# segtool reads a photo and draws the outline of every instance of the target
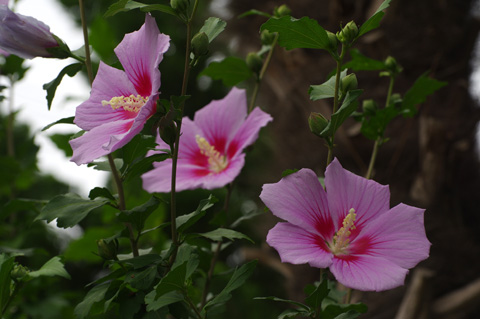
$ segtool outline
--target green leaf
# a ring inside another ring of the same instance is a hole
[[[206,199],[204,199],[199,202],[197,209],[193,212],[189,214],[183,215],[176,218],[176,224],[179,235],[180,234],[187,230],[187,229],[193,225],[206,214],[206,210],[213,206],[219,200],[215,196],[211,195]]]
[[[187,263],[186,270],[185,279],[189,278],[197,268],[199,264],[199,260],[198,255],[196,252],[196,248],[192,246],[186,244],[182,244],[179,248],[177,254],[176,260],[172,267],[172,268],[176,268],[186,262]]]
[[[65,269],[63,264],[58,256],[55,256],[48,261],[38,270],[29,272],[28,276],[34,278],[42,276],[58,276],[63,277],[69,279],[71,278],[67,271]]]
[[[310,317],[310,313],[309,311],[294,309],[288,309],[284,311],[277,317],[277,319],[281,319],[298,318],[298,316],[306,317]]]
[[[322,302],[329,292],[328,285],[328,281],[326,277],[324,277],[321,282],[316,287],[312,285],[313,291],[309,291],[312,289],[306,289],[307,297],[304,302],[313,309],[315,310],[319,308]]]
[[[439,89],[447,85],[447,82],[442,82],[427,76],[427,73],[424,73],[416,80],[412,87],[408,90],[404,96],[401,106],[402,111],[404,111],[404,115],[410,117],[415,115],[417,111],[416,106],[421,103],[425,102],[426,98],[433,93]]]
[[[83,65],[83,64],[79,63],[75,63],[69,65],[62,69],[56,78],[50,82],[43,85],[43,89],[47,91],[47,94],[46,99],[47,97],[48,110],[50,110],[53,99],[57,88],[60,83],[65,75],[72,77],[82,69]]]
[[[91,308],[94,304],[103,300],[108,289],[110,285],[110,281],[109,283],[104,284],[93,287],[87,294],[82,302],[77,305],[74,310],[74,313],[78,319],[82,319],[88,316]]]
[[[40,212],[39,208],[40,204],[45,204],[46,201],[30,199],[24,199],[19,198],[8,201],[4,206],[0,208],[0,220],[2,220],[11,214],[15,212],[22,211],[27,211]]]
[[[109,161],[101,161],[99,162],[92,162],[87,164],[87,167],[92,167],[96,170],[102,171],[106,171],[111,172],[111,167]],[[117,170],[123,166],[123,159],[119,158],[115,158],[114,161],[115,167]]]
[[[157,275],[157,266],[152,266],[142,271],[132,271],[127,273],[125,277],[125,282],[130,284],[134,289],[145,290],[149,288],[153,283]]]
[[[199,75],[203,75],[208,76],[215,80],[221,80],[225,86],[234,86],[241,82],[246,80],[250,78],[253,74],[252,72],[244,60],[233,56],[229,56],[220,62],[211,62]]]
[[[135,1],[127,0],[121,0],[111,5],[107,11],[104,16],[106,17],[110,17],[117,14],[117,13],[129,11],[130,10],[139,8],[140,9],[147,12],[154,11],[159,11],[173,15],[177,16],[176,12],[169,6],[157,4],[158,5],[151,5],[140,3]]]
[[[165,294],[174,291],[178,291],[183,289],[185,282],[185,278],[187,270],[187,262],[186,262],[172,269],[163,277],[155,288],[156,293],[155,300],[156,300]]]
[[[129,223],[133,224],[138,232],[141,232],[144,227],[145,222],[150,215],[152,213],[156,210],[159,205],[161,201],[158,197],[152,196],[149,201],[140,206],[138,206],[130,210],[126,210],[121,212],[119,216],[120,221]]]
[[[286,169],[288,170],[284,170],[281,175],[282,177],[282,178],[297,172],[300,170],[298,169]]]
[[[400,114],[401,110],[396,107],[392,105],[383,109],[376,110],[374,114],[370,116],[362,118],[362,122],[361,131],[364,136],[372,140],[383,137],[385,130],[387,126],[394,118]]]
[[[153,264],[158,264],[163,260],[161,256],[157,254],[145,254],[133,258],[127,259],[122,260],[122,264],[123,263],[130,265],[135,269],[139,269],[147,266]]]
[[[11,286],[11,280],[10,273],[13,268],[14,264],[14,257],[9,257],[4,254],[0,254],[0,309],[3,309],[8,300],[10,296]]]
[[[74,116],[71,117],[63,118],[55,122],[51,123],[44,127],[43,127],[41,131],[44,131],[48,129],[57,124],[74,124]]]
[[[204,24],[199,31],[199,33],[204,32],[207,36],[210,43],[214,39],[224,30],[226,26],[226,22],[223,20],[219,18],[215,17],[209,17],[204,23]]]
[[[49,222],[57,218],[57,226],[63,228],[73,227],[86,217],[91,211],[104,205],[110,202],[109,200],[104,198],[100,198],[93,200],[82,199],[78,194],[68,193],[63,195],[59,195],[55,197],[46,204],[39,215],[35,220],[45,220]]]
[[[391,0],[385,0],[379,7],[373,15],[373,16],[368,19],[365,23],[361,25],[357,38],[374,29],[378,28],[380,24],[380,22],[385,14],[383,11],[384,10],[389,7]]]
[[[253,240],[244,234],[230,229],[220,228],[217,229],[206,233],[197,234],[199,235],[206,238],[210,239],[214,241],[219,241],[223,239],[224,238],[231,240],[238,239],[245,239],[253,243],[254,243]]]
[[[352,59],[341,67],[347,69],[351,69],[355,71],[359,71],[363,70],[366,71],[383,70],[387,69],[386,68],[385,62],[369,58],[360,53],[360,51],[356,49],[351,49],[350,54]]]
[[[206,304],[202,310],[202,314],[205,314],[207,311],[207,309],[215,305],[222,304],[228,301],[231,297],[231,292],[236,289],[243,285],[248,278],[253,272],[256,266],[257,262],[258,261],[254,260],[241,266],[240,268],[236,268],[232,276],[227,284],[223,290],[211,300]]]
[[[310,308],[306,305],[302,303],[291,300],[285,299],[280,298],[272,296],[268,296],[270,297],[256,297],[253,299],[258,300],[269,300],[279,302],[287,303],[304,309],[308,311]]]
[[[357,106],[357,99],[361,94],[364,90],[352,90],[347,92],[347,93],[341,107],[333,115],[332,113],[331,119],[327,126],[320,134],[324,137],[332,136],[349,116],[356,110]]]
[[[54,134],[49,136],[52,142],[56,145],[58,149],[62,150],[64,152],[65,156],[70,157],[73,155],[73,151],[69,143],[72,134]]]
[[[145,5],[142,7],[140,7],[141,11],[146,12],[158,11],[169,14],[175,16],[177,16],[177,14],[170,6],[158,4],[154,4],[152,5]]]
[[[137,162],[135,162],[132,166],[128,167],[124,174],[124,178],[125,182],[130,182],[133,178],[138,176],[144,173],[151,168],[152,163],[156,162],[160,162],[172,157],[168,154],[162,153],[164,154],[155,154],[148,157],[142,159]]]
[[[279,36],[278,42],[280,46],[284,47],[288,50],[299,48],[303,48],[322,49],[329,50],[330,43],[326,31],[320,26],[316,20],[305,17],[300,19],[296,19],[290,16],[285,16],[281,18],[271,18],[261,26],[261,31],[266,29],[272,32],[278,32]]]
[[[331,304],[325,303],[321,306],[325,309],[323,309],[321,317],[323,319],[338,319],[338,316],[341,316],[342,314],[350,312],[346,318],[357,318],[352,315],[356,314],[364,313],[367,311],[367,307],[364,303],[348,304],[338,304],[333,302]]]
[[[144,157],[148,150],[149,149],[153,148],[157,145],[155,141],[155,137],[151,135],[146,135],[138,134],[127,144],[121,149],[122,157],[125,165],[129,165],[133,164],[137,160]],[[117,165],[118,169],[122,167]]]
[[[104,188],[98,187],[96,187],[92,189],[89,194],[89,198],[92,200],[94,200],[99,197],[108,199],[112,201],[112,202],[116,202],[116,200],[115,198],[107,188],[103,187]]]
[[[258,15],[263,16],[269,18],[273,16],[269,14],[265,12],[264,12],[254,9],[251,10],[247,11],[239,15],[238,18],[241,18],[252,15]]]
[[[155,299],[156,293],[156,291],[151,292],[145,296],[145,303],[147,306],[147,310],[148,312],[155,311],[159,310],[161,308],[176,302],[182,301],[184,300],[184,296],[181,292],[177,291],[172,291],[164,294],[160,297],[157,299]]]
[[[311,85],[308,92],[310,95],[310,99],[314,101],[316,100],[328,98],[333,98],[335,95],[335,85],[336,77],[337,76],[333,75],[327,81],[322,84],[318,85]],[[345,70],[341,72],[340,77],[340,82],[347,74],[347,70]]]

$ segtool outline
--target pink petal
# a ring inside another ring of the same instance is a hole
[[[82,136],[72,140],[69,142],[73,150],[73,154],[71,161],[75,162],[78,165],[88,163],[100,157],[110,153],[122,146],[118,143],[110,146],[112,136],[124,136],[129,130],[133,124],[133,120],[126,120],[124,121],[119,121],[107,123],[97,127],[87,132]]]
[[[429,256],[429,250],[431,245],[426,236],[424,225],[424,210],[403,204],[399,204],[370,223],[366,225],[359,237],[368,236],[371,241],[371,246],[369,249],[369,254],[387,259],[403,268],[412,268]]]
[[[311,267],[325,268],[331,266],[333,255],[329,252],[322,248],[319,244],[320,237],[289,223],[277,223],[277,225],[269,231],[266,241],[269,245],[277,250],[280,256],[282,262],[286,262],[294,264],[300,264],[309,263]]]
[[[244,121],[247,115],[247,102],[245,89],[243,90],[233,87],[231,91],[222,100],[214,100],[203,108],[196,112],[194,117],[194,121],[198,127],[202,130],[203,137],[220,152],[224,153],[228,142],[232,140]]]
[[[166,35],[160,33],[154,18],[147,13],[144,25],[137,31],[127,34],[118,46],[114,50],[128,77],[135,87],[138,93],[143,96],[148,96],[157,91],[160,86],[160,73],[157,67],[163,58],[163,54],[168,50],[170,38]]]
[[[334,256],[333,263],[329,268],[332,273],[338,281],[347,287],[363,291],[382,291],[395,288],[404,284],[405,276],[409,271],[388,260],[379,257],[366,255],[361,255],[354,258],[350,257],[346,259],[341,259]]]
[[[76,108],[75,123],[81,128],[85,130],[90,130],[105,123],[122,120],[131,119],[137,116],[137,113],[125,111],[122,107],[114,111],[110,105],[102,106],[102,101],[109,101],[112,97],[123,96],[137,95],[135,89],[124,72],[100,62],[99,69],[92,86],[92,91],[89,99]]]
[[[323,238],[328,240],[333,237],[334,231],[333,223],[329,213],[326,194],[315,173],[307,168],[282,178],[278,183],[272,184],[265,184],[261,193],[260,198],[272,212],[275,215],[309,232],[320,234]]]
[[[360,230],[371,218],[376,218],[389,210],[390,195],[388,186],[382,185],[372,180],[368,180],[352,173],[343,168],[336,158],[327,168],[325,175],[325,182],[329,207],[333,218],[337,228],[341,227],[342,221],[348,213],[351,208],[355,209],[356,217],[355,225]]]
[[[265,126],[269,122],[274,119],[268,114],[264,112],[259,108],[255,108],[248,116],[236,133],[234,139],[230,142],[228,152],[230,157],[232,157],[239,153],[248,146],[254,143],[258,137],[258,134],[261,128]]]

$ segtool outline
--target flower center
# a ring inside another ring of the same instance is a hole
[[[220,152],[215,149],[214,146],[210,145],[206,139],[197,134],[195,137],[198,145],[202,154],[208,157],[209,168],[212,172],[217,173],[221,172],[228,166],[228,162],[225,156],[220,154]]]
[[[102,106],[110,105],[114,111],[115,110],[121,108],[127,111],[138,113],[142,106],[146,104],[150,97],[144,97],[140,95],[134,96],[132,93],[129,97],[122,96],[124,95],[111,98],[109,101],[103,100],[102,102]]]
[[[356,218],[355,209],[351,208],[348,214],[344,219],[342,225],[343,225],[336,233],[333,238],[333,243],[329,245],[331,251],[334,255],[343,254],[347,254],[347,249],[350,243],[350,239],[351,231],[356,228],[354,223]]]

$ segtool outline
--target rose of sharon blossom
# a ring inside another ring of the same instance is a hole
[[[273,214],[285,220],[270,230],[267,236],[267,243],[278,251],[282,261],[295,264],[308,263],[311,267],[328,268],[339,282],[350,288],[366,291],[383,291],[402,285],[408,270],[429,256],[430,243],[426,237],[423,219],[424,210],[403,204],[389,208],[390,193],[388,187],[358,176],[342,168],[336,158],[328,167],[325,174],[325,192],[314,172],[306,168],[287,176],[277,183],[264,185],[260,197]]]
[[[222,187],[230,183],[237,177],[244,165],[244,149],[256,140],[260,129],[273,119],[258,107],[247,115],[247,101],[245,91],[234,87],[224,99],[213,101],[196,113],[193,121],[186,117],[182,118],[182,133],[180,138],[176,180],[176,191],[199,188],[210,189]],[[150,192],[171,192],[171,181],[172,159],[161,162],[154,163],[154,169],[142,175],[144,189]],[[166,143],[157,137],[158,149],[169,149]]]
[[[169,46],[169,36],[160,33],[153,17],[147,14],[144,25],[137,31],[127,34],[119,45],[115,48],[115,52],[125,71],[125,72],[109,66],[101,62],[95,79],[92,85],[92,91],[89,99],[77,107],[74,122],[81,128],[87,131],[84,135],[70,141],[73,151],[72,161],[78,165],[88,163],[125,145],[137,134],[142,130],[146,121],[155,113],[160,83],[160,74],[158,66]]]
[[[26,16],[12,12],[7,5],[9,1],[1,0],[0,3],[0,49],[23,58],[28,59],[36,57],[51,57],[51,55],[46,49],[54,47],[59,45],[53,36],[48,26],[32,17]]]

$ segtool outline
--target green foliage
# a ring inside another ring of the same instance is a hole
[[[62,150],[64,152],[65,156],[70,157],[74,154],[71,147],[69,143],[70,138],[72,134],[54,134],[49,136],[52,142],[56,145],[58,149]]]
[[[343,65],[343,69],[351,69],[355,71],[362,71],[360,70],[369,71],[382,70],[386,70],[386,66],[384,62],[369,58],[360,53],[359,49],[352,49],[350,52],[351,60]]]
[[[0,310],[3,310],[8,301],[10,297],[11,285],[10,273],[13,268],[14,264],[14,257],[4,254],[0,254]]]
[[[220,62],[211,62],[208,67],[203,70],[199,75],[203,75],[208,76],[216,80],[221,80],[227,86],[234,86],[252,77],[253,73],[244,60],[236,57],[231,56],[226,58]]]
[[[140,206],[138,206],[130,210],[121,211],[119,217],[120,221],[130,223],[134,226],[138,232],[142,231],[145,225],[145,222],[150,215],[156,210],[159,205],[161,201],[156,196],[152,196],[149,201]]]
[[[316,100],[328,98],[333,98],[335,95],[335,84],[336,78],[335,76],[331,76],[327,81],[322,84],[318,85],[311,85],[308,92],[310,96],[310,99],[314,101]],[[340,79],[343,79],[347,74],[347,70],[344,70],[340,75]]]
[[[128,0],[120,0],[109,7],[104,16],[105,17],[111,17],[121,12],[126,12],[135,9],[140,9],[145,12],[158,11],[166,13],[172,15],[177,16],[177,13],[169,6],[157,4],[153,5],[144,4],[139,2]]]
[[[43,89],[46,90],[47,95],[46,95],[48,110],[50,110],[57,87],[59,86],[64,76],[67,75],[70,77],[72,77],[79,72],[83,68],[83,64],[81,63],[74,63],[69,65],[62,69],[56,78],[50,82],[43,85]]]
[[[230,240],[241,239],[245,239],[253,243],[254,243],[252,239],[251,239],[246,235],[236,231],[229,229],[223,228],[219,228],[212,231],[205,233],[201,233],[197,235],[210,239],[214,241],[220,241],[224,238]]]
[[[384,10],[389,7],[391,0],[384,0],[382,3],[373,15],[372,17],[371,17],[365,22],[360,26],[358,37],[360,37],[366,33],[370,31],[379,27],[381,19],[382,19],[385,14]]]
[[[29,277],[34,278],[42,276],[58,276],[63,277],[69,279],[71,278],[67,271],[65,269],[63,264],[58,256],[55,256],[48,261],[38,270],[29,272],[28,275]]]
[[[215,196],[211,195],[208,198],[200,201],[196,210],[189,214],[178,216],[176,219],[176,224],[179,234],[183,234],[186,230],[196,223],[206,214],[206,210],[212,207],[218,200]]]
[[[71,117],[63,118],[45,126],[41,131],[45,131],[53,126],[57,124],[74,124],[74,118],[73,116]]]
[[[439,89],[443,87],[448,83],[429,78],[426,73],[420,76],[415,82],[411,88],[405,93],[401,106],[402,111],[405,111],[404,115],[409,117],[414,116],[417,112],[416,106],[424,102],[428,96],[432,94]]]
[[[208,41],[211,42],[224,30],[226,26],[226,22],[223,20],[219,18],[213,17],[209,17],[204,23],[204,24],[199,31],[199,33],[200,33],[204,32],[207,36],[208,37]]]

